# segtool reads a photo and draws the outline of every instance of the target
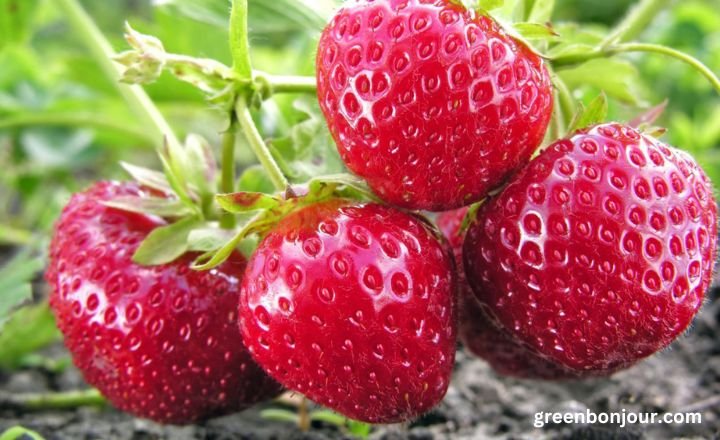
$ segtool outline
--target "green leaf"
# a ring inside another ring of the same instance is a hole
[[[477,217],[477,213],[482,205],[484,204],[484,201],[481,201],[470,205],[466,214],[461,223],[459,231],[462,235],[466,232]]]
[[[308,194],[305,198],[309,201],[318,201],[333,196],[358,200],[381,201],[371,190],[364,180],[350,174],[336,174],[323,176],[313,179],[308,184]]]
[[[3,291],[0,300],[0,330],[2,330],[4,325],[9,317],[12,310],[23,303],[32,299],[32,289],[30,283],[28,283],[14,285],[8,289]]]
[[[271,408],[260,411],[260,417],[267,420],[297,424],[299,423],[299,416],[295,412],[288,410]]]
[[[669,101],[667,98],[659,104],[648,109],[641,114],[637,116],[630,121],[629,125],[636,128],[643,126],[647,126],[652,124],[656,122],[662,115],[665,111],[667,107]]]
[[[569,133],[573,133],[577,130],[583,128],[603,122],[604,122],[607,117],[608,111],[608,104],[606,95],[602,93],[592,101],[591,101],[587,108],[580,108],[580,109],[573,119],[568,130]]]
[[[345,168],[323,118],[315,101],[301,99],[294,102],[294,111],[298,116],[298,121],[290,130],[286,137],[271,140],[268,144],[283,171],[292,182],[304,182],[316,176],[344,172]]]
[[[65,128],[51,127],[25,129],[20,136],[20,143],[29,160],[38,168],[62,168],[67,169],[78,168],[89,161],[89,156],[94,138],[93,132],[86,130],[69,130]]]
[[[208,252],[218,250],[227,243],[234,237],[235,233],[234,231],[223,229],[216,227],[193,229],[188,236],[188,250],[196,252]]]
[[[13,310],[23,303],[32,299],[32,291],[30,283],[40,269],[41,270],[44,264],[42,260],[38,258],[31,257],[26,251],[19,254],[7,263],[0,271],[0,331],[2,331],[4,325],[10,317]]]
[[[626,61],[618,59],[593,59],[573,68],[559,70],[555,71],[565,82],[570,89],[574,89],[589,86],[605,92],[609,96],[631,105],[638,105],[643,101],[640,97],[640,85],[641,81],[639,73],[634,65]]]
[[[525,8],[527,15],[527,22],[544,23],[550,21],[555,5],[555,0],[525,0]]]
[[[557,45],[550,49],[545,55],[548,58],[552,60],[562,58],[572,58],[578,56],[583,56],[595,52],[597,48],[593,45],[584,43],[566,42]]]
[[[217,195],[216,200],[225,211],[236,214],[262,210],[272,209],[280,205],[284,200],[280,198],[262,193],[244,192]]]
[[[350,419],[335,412],[330,410],[318,410],[310,412],[309,416],[312,421],[319,421],[342,428],[346,428],[350,433],[357,437],[363,438],[367,438],[372,428],[372,425],[362,422]]]
[[[253,192],[272,193],[276,190],[263,167],[259,165],[254,165],[245,169],[245,170],[240,177],[237,185],[238,191],[245,192]]]
[[[28,40],[32,33],[31,23],[40,0],[0,0],[0,50],[11,43],[23,44]]]
[[[364,422],[348,419],[347,423],[349,432],[354,435],[364,439],[368,437],[372,429],[372,425]]]
[[[182,219],[175,223],[154,229],[145,239],[138,248],[133,256],[133,261],[138,264],[149,266],[170,263],[188,251],[188,237],[191,231],[202,223],[198,217],[193,216]]]
[[[7,322],[0,336],[0,368],[13,369],[20,367],[23,363],[26,356],[61,339],[61,335],[56,327],[54,317],[46,302],[22,308],[15,312]]]
[[[311,31],[321,31],[336,6],[334,0],[276,0],[271,2],[266,0],[249,0],[249,17],[251,37],[261,40],[276,40],[287,41],[287,34]],[[198,21],[214,26],[226,28],[228,20],[228,0],[165,0],[161,3],[163,8],[170,9],[175,14],[181,14]]]
[[[179,162],[184,161],[184,152],[180,151],[179,152],[158,154],[161,161],[166,178],[171,188],[171,192],[173,193],[188,207],[199,213],[199,209],[193,201],[187,188],[187,183],[185,174],[182,171],[182,166]],[[175,159],[171,158],[166,154],[173,154]]]
[[[179,200],[160,197],[146,197],[122,196],[111,200],[102,202],[103,205],[118,209],[125,211],[159,216],[165,218],[178,217],[182,217],[193,213],[194,212]]]
[[[45,440],[41,435],[36,432],[21,426],[15,426],[10,428],[1,434],[0,435],[0,440]]]
[[[212,148],[209,143],[203,137],[196,134],[189,134],[185,144],[187,163],[188,181],[198,189],[201,194],[215,194],[217,191],[216,185],[217,179],[217,165]]]
[[[314,421],[318,421],[333,425],[340,427],[345,427],[347,418],[333,411],[329,410],[318,410],[312,411],[309,414],[310,419]]]
[[[504,3],[504,0],[477,0],[478,6],[481,9],[485,11],[491,11],[502,7]]]
[[[172,193],[173,191],[167,179],[163,173],[150,169],[134,165],[124,162],[120,162],[120,164],[132,178],[142,185],[166,193]]]
[[[260,231],[275,223],[277,218],[274,216],[268,216],[267,211],[258,214],[246,220],[236,232],[232,239],[216,250],[207,252],[196,259],[190,267],[195,270],[209,270],[223,263],[233,252],[237,250],[241,243],[252,234]],[[270,219],[265,218],[270,217]]]
[[[534,23],[524,22],[522,23],[515,23],[513,26],[516,32],[522,36],[525,40],[550,40],[557,39],[559,36],[550,25]]]

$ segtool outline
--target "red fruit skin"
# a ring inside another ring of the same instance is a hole
[[[240,327],[246,345],[257,362],[284,386],[349,417],[372,423],[392,423],[410,419],[431,409],[446,393],[454,360],[456,334],[454,292],[451,256],[431,230],[416,217],[377,204],[353,205],[336,200],[303,208],[286,217],[263,240],[249,261],[241,292]]]
[[[458,208],[479,200],[527,162],[542,140],[552,113],[552,90],[550,78],[542,60],[526,47],[509,36],[489,17],[476,15],[446,0],[355,0],[347,2],[323,31],[319,44],[316,64],[319,103],[342,158],[350,170],[364,178],[378,195],[388,202],[405,208],[438,211]]]
[[[492,315],[486,312],[476,298],[465,276],[462,253],[465,234],[461,232],[462,222],[468,212],[467,208],[444,212],[437,217],[438,226],[451,245],[457,268],[459,297],[458,306],[458,337],[469,352],[486,361],[498,374],[522,378],[556,380],[577,378],[577,373],[545,359],[516,340],[505,330],[493,321]]]
[[[140,266],[130,261],[134,251],[151,230],[166,223],[161,219],[107,208],[101,202],[120,196],[141,196],[146,193],[134,183],[99,182],[85,192],[75,194],[62,212],[50,246],[50,262],[46,277],[52,290],[50,303],[73,359],[88,383],[98,388],[113,405],[134,415],[163,423],[186,424],[237,411],[279,394],[281,387],[260,369],[243,346],[237,327],[236,305],[239,299],[240,276],[247,262],[240,254],[233,254],[226,263],[209,272],[199,272],[189,269],[194,257],[188,255],[170,264],[151,267]]]
[[[530,163],[499,196],[481,208],[476,222],[469,229],[464,246],[465,268],[475,295],[505,330],[540,355],[584,375],[605,375],[629,366],[667,346],[686,329],[697,312],[711,280],[717,241],[717,210],[709,179],[690,156],[622,124],[609,123],[576,132],[571,138],[557,141]]]

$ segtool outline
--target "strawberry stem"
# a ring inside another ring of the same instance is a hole
[[[270,87],[273,94],[284,93],[307,93],[312,94],[317,92],[317,85],[315,77],[295,76],[287,76],[271,75],[265,77]]]
[[[98,407],[104,407],[107,403],[105,399],[97,389],[89,389],[87,390],[44,393],[37,393],[6,395],[0,395],[0,408],[26,411],[74,409],[74,408],[91,406]]]
[[[132,110],[141,117],[142,121],[147,121],[156,145],[162,147],[164,140],[179,149],[181,144],[165,119],[142,87],[135,85],[127,85],[120,83],[120,72],[112,60],[115,54],[113,48],[77,0],[58,0],[58,4],[65,13],[68,20],[77,33],[81,36],[84,42],[108,78],[116,87]]]
[[[720,79],[704,64],[699,60],[688,54],[666,46],[646,43],[625,43],[613,46],[607,48],[608,53],[613,54],[627,52],[642,52],[662,54],[676,59],[689,65],[706,77],[720,95]]]
[[[278,191],[285,192],[290,187],[289,183],[271,153],[267,145],[264,141],[256,126],[246,102],[242,99],[238,99],[235,110],[238,121],[247,139],[249,145],[264,168],[273,184]]]
[[[576,100],[573,97],[571,92],[563,80],[559,76],[555,75],[553,78],[553,82],[556,88],[558,96],[557,102],[562,118],[559,122],[562,122],[561,127],[565,127],[570,123],[577,110]],[[563,128],[559,134],[561,136],[565,135]]]
[[[252,79],[252,66],[250,57],[248,33],[248,4],[247,0],[233,0],[232,4],[230,20],[230,44],[233,61],[233,69],[241,79]]]
[[[235,148],[237,129],[237,122],[234,113],[231,116],[231,123],[229,128],[223,135],[222,141],[221,172],[221,177],[220,190],[224,193],[232,193],[235,189]],[[236,223],[234,215],[226,211],[223,211],[220,218],[220,226],[225,229],[233,229]]]
[[[706,66],[699,60],[686,53],[661,45],[646,43],[633,43],[618,44],[606,47],[601,47],[593,51],[588,53],[555,58],[552,61],[553,66],[557,67],[578,64],[596,58],[604,58],[623,53],[641,52],[662,54],[679,60],[689,65],[707,78],[717,92],[720,93],[720,79]]]
[[[299,429],[303,432],[309,432],[311,425],[311,420],[309,416],[308,407],[308,402],[307,397],[303,396],[298,408],[298,425]]]

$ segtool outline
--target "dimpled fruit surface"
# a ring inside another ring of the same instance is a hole
[[[529,160],[543,138],[552,112],[552,89],[549,75],[541,59],[522,44],[507,35],[492,18],[474,14],[455,4],[442,0],[358,0],[346,2],[322,33],[317,54],[317,78],[319,102],[343,160],[352,171],[365,179],[376,193],[389,203],[408,208],[438,211],[458,208],[479,200]]]
[[[353,205],[345,201],[336,200],[306,207],[287,216],[266,236],[249,262],[241,293],[240,323],[244,341],[259,364],[283,385],[349,417],[373,423],[389,423],[407,420],[428,411],[442,399],[448,387],[455,354],[455,311],[451,256],[429,226],[416,217],[377,204]]]
[[[50,263],[46,277],[52,289],[50,302],[74,362],[89,383],[99,389],[114,406],[138,416],[164,423],[185,424],[240,410],[279,394],[281,387],[257,366],[243,345],[237,326],[237,304],[245,259],[236,253],[224,264],[209,272],[198,272],[190,269],[193,258],[188,255],[170,264],[145,268],[132,262],[131,257],[143,239],[154,229],[166,223],[158,218],[125,212],[106,207],[101,202],[120,196],[142,196],[147,193],[133,183],[100,182],[85,192],[75,194],[65,208],[57,225],[50,248]]]
[[[700,307],[711,280],[717,244],[716,207],[709,179],[690,156],[632,128],[610,122],[576,132],[571,138],[557,141],[536,158],[499,196],[483,207],[468,232],[464,246],[465,271],[475,294],[504,329],[543,357],[582,373],[609,373],[628,366],[668,345],[687,328]]]
[[[458,335],[464,346],[470,353],[483,359],[499,374],[524,378],[539,379],[571,379],[579,377],[577,373],[542,357],[513,337],[510,333],[495,322],[491,315],[485,311],[475,296],[466,279],[463,264],[462,251],[465,235],[461,229],[463,220],[467,214],[468,207],[456,210],[444,212],[437,217],[437,225],[449,242],[455,259],[458,278]]]

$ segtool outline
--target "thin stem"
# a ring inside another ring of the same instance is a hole
[[[717,92],[720,94],[720,79],[713,73],[714,72],[699,60],[690,55],[672,48],[660,45],[645,43],[627,43],[619,45],[609,47],[610,53],[636,52],[645,52],[662,54],[674,58],[691,66],[708,79]]]
[[[266,145],[253,120],[250,112],[244,100],[240,98],[236,106],[236,115],[249,144],[259,161],[266,171],[273,184],[278,191],[286,191],[289,187],[289,183]]]
[[[587,61],[591,59],[607,57],[622,53],[642,52],[663,54],[681,61],[691,66],[708,79],[717,92],[720,93],[720,79],[706,66],[702,62],[688,54],[665,46],[647,43],[625,43],[602,48],[585,54],[566,57],[560,57],[552,60],[552,64],[556,67],[578,64]]]
[[[642,0],[634,6],[623,19],[600,44],[600,47],[604,48],[617,43],[634,39],[649,25],[659,12],[663,10],[672,0]]]
[[[147,122],[156,146],[162,146],[164,138],[169,143],[179,147],[180,143],[167,122],[145,91],[138,85],[127,85],[119,82],[120,76],[119,71],[113,62],[114,51],[110,44],[77,0],[57,0],[57,4],[63,9],[69,21],[76,31],[82,38],[95,59],[111,82],[115,85],[133,111],[140,116],[141,120]]]
[[[310,93],[308,94],[316,93],[317,89],[316,77],[292,76],[279,76],[273,75],[271,76],[266,76],[267,81],[270,86],[273,93]]]
[[[303,432],[308,432],[311,426],[311,421],[308,410],[308,402],[307,398],[303,396],[300,404],[298,410],[298,425],[299,429]]]
[[[559,138],[561,134],[565,131],[563,128],[564,124],[563,119],[564,119],[563,112],[560,106],[556,106],[553,111],[550,124],[548,128],[549,142],[553,142]],[[557,89],[554,94],[555,103],[559,100]]]
[[[230,44],[233,61],[233,68],[241,79],[252,79],[252,71],[249,48],[248,31],[248,0],[233,0],[230,19]]]
[[[222,193],[232,193],[235,189],[234,183],[235,179],[235,148],[237,129],[237,123],[233,114],[231,117],[231,124],[227,131],[223,134],[222,143],[221,170],[221,181],[220,188]],[[223,229],[233,229],[236,223],[234,215],[228,212],[223,211],[220,218],[220,224]]]
[[[156,141],[144,131],[104,118],[100,118],[96,115],[72,114],[61,114],[42,113],[38,114],[28,114],[11,117],[0,120],[0,129],[31,126],[63,126],[78,127],[83,126],[116,132],[139,141],[144,145],[151,145]]]
[[[576,102],[566,84],[559,76],[555,76],[553,79],[558,95],[558,101],[563,117],[562,121],[564,126],[567,126],[571,121],[577,111]],[[564,130],[560,133],[563,134]]]
[[[88,390],[60,392],[5,395],[0,395],[0,408],[28,411],[32,411],[56,409],[74,409],[80,407],[92,406],[97,407],[105,406],[107,403],[104,397],[95,389]]]

